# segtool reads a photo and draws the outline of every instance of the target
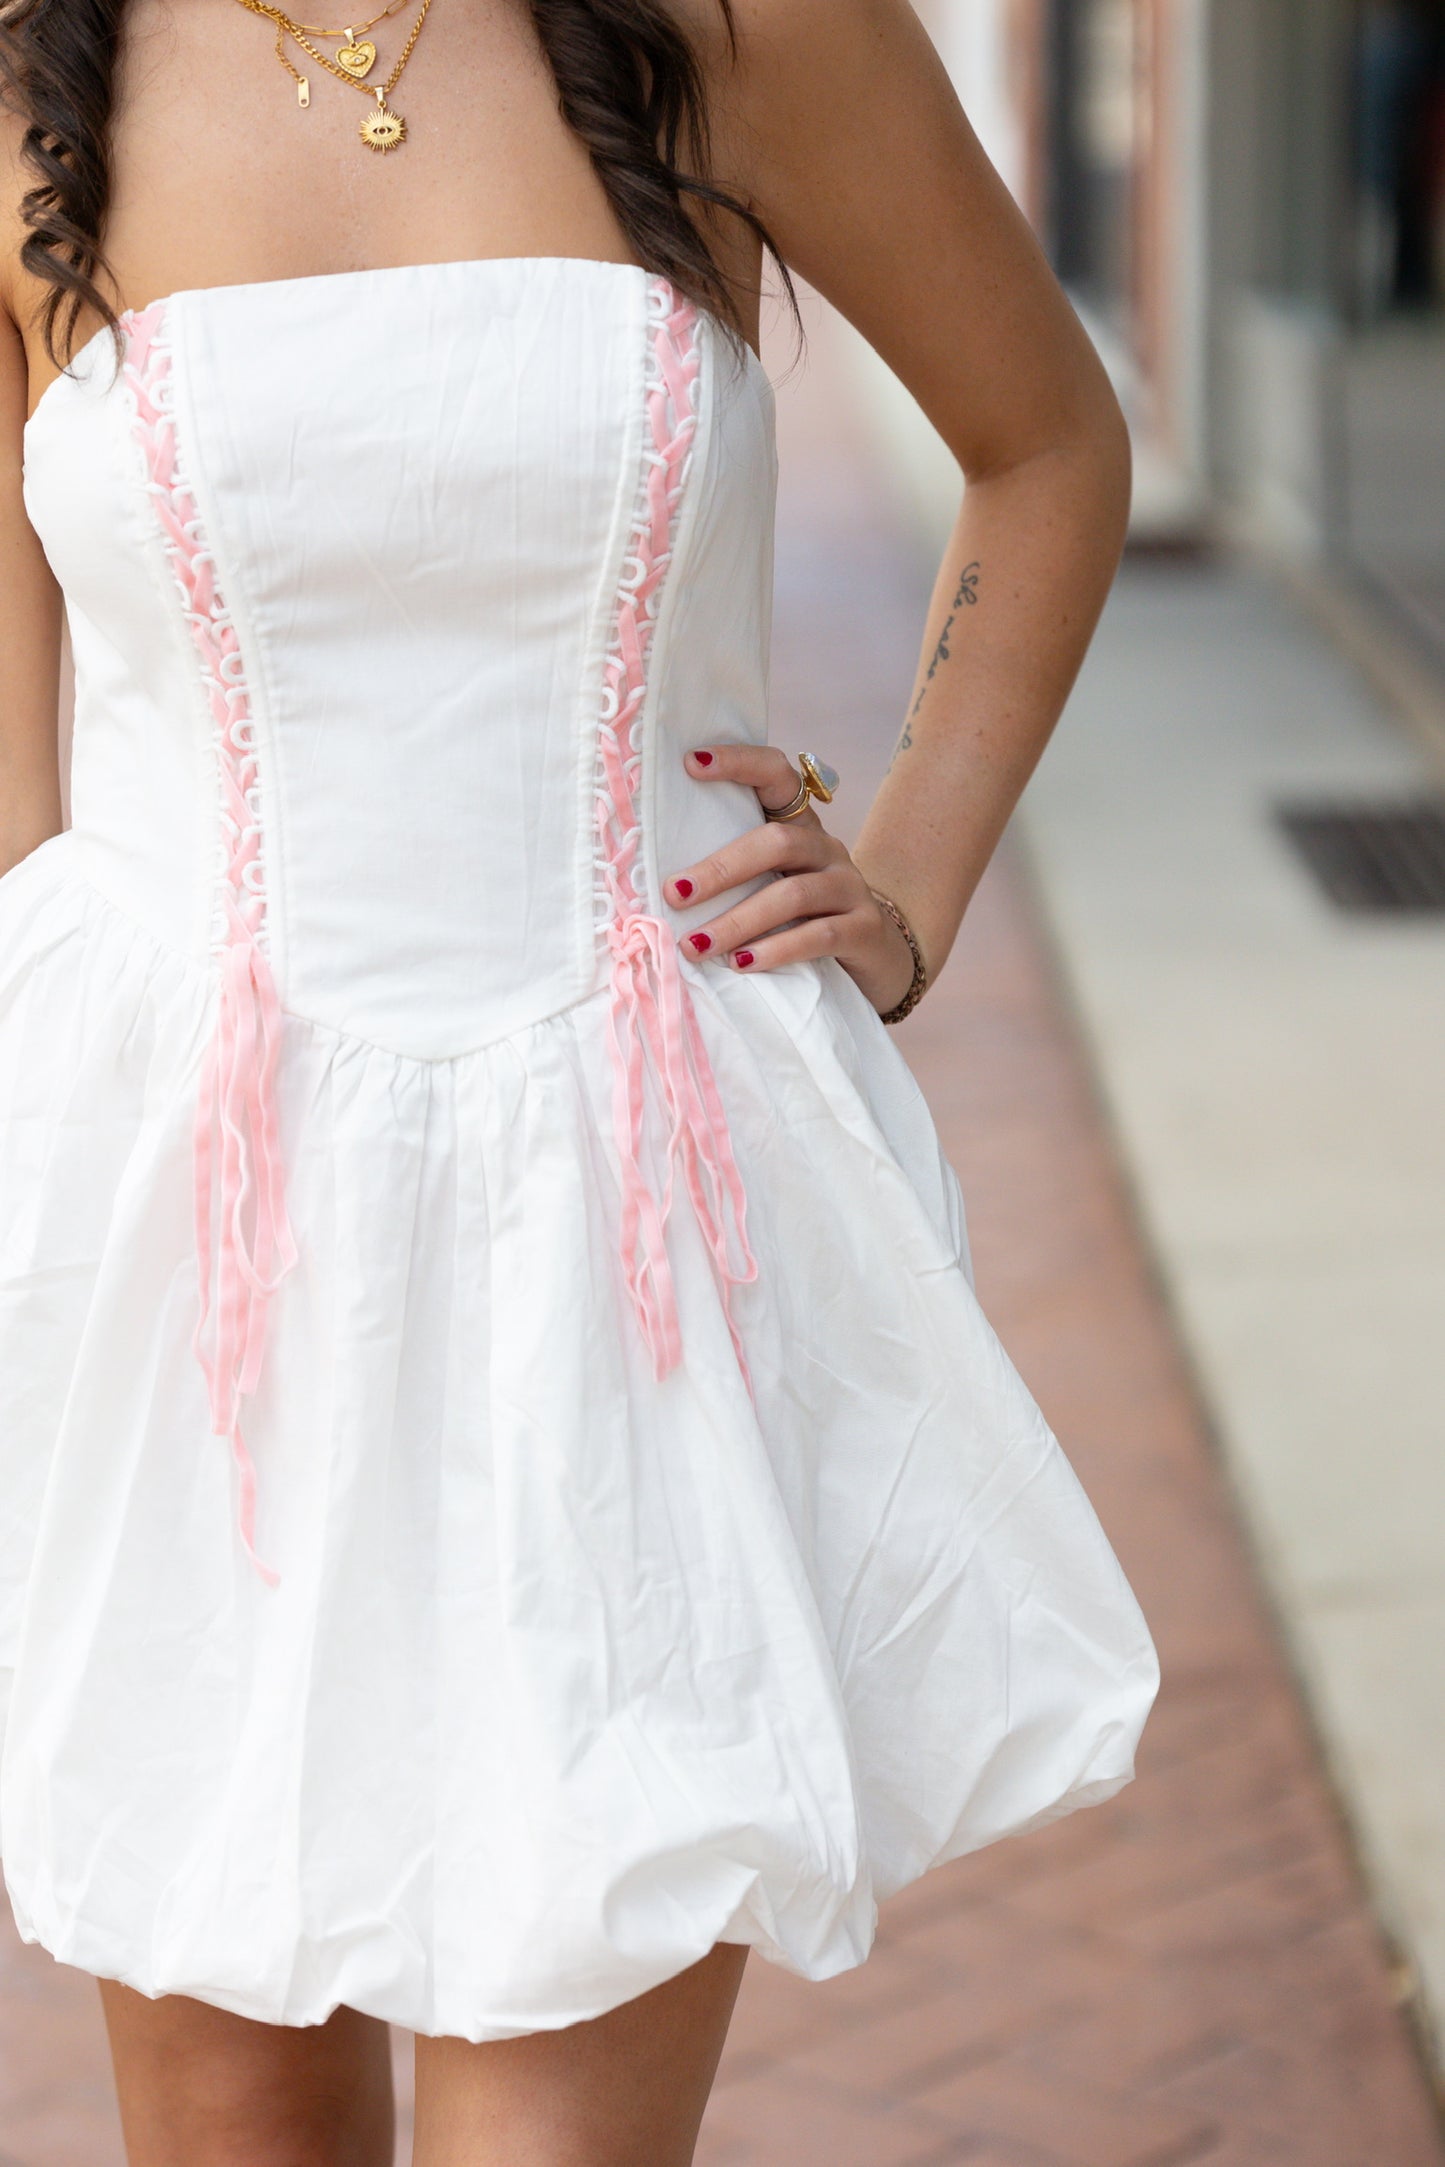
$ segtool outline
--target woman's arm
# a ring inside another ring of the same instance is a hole
[[[809,818],[759,829],[728,850],[724,867],[679,869],[699,899],[766,867],[786,876],[706,928],[720,953],[747,947],[757,968],[803,955],[836,954],[881,1010],[897,1001],[913,970],[901,937],[868,896],[869,885],[894,898],[914,927],[932,975],[945,961],[967,904],[1067,698],[1117,568],[1126,528],[1131,467],[1125,425],[1103,369],[1024,220],[970,130],[942,65],[907,0],[736,0],[740,54],[726,98],[728,175],[766,220],[789,265],[842,311],[900,376],[956,456],[966,478],[963,502],[933,596],[914,693],[890,769],[852,859]],[[770,806],[794,794],[777,756],[719,747],[708,773],[753,783]],[[776,926],[802,908],[808,922],[768,939],[761,918]]]
[[[0,876],[62,826],[58,739],[61,606],[58,589],[25,511],[22,496],[23,429],[28,408],[28,372],[24,344],[0,280]],[[9,159],[0,146],[0,172],[8,171]]]

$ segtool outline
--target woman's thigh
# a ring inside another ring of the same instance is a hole
[[[257,2023],[178,1995],[153,2000],[113,1982],[101,1982],[129,2167],[392,2167],[395,2140],[388,2027],[346,2008],[318,2027],[286,2027]]]
[[[452,2039],[417,2039],[416,2167],[643,2167],[689,2167],[748,1954],[741,1945],[719,1944],[702,1960],[666,1983],[588,2023],[479,2046]]]

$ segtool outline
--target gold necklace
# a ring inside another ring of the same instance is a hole
[[[376,100],[375,110],[367,114],[359,129],[362,141],[369,149],[385,154],[406,140],[405,118],[388,107],[387,101],[409,61],[429,11],[431,0],[423,0],[417,17],[396,64],[384,84],[372,87],[359,80],[361,70],[350,70],[317,49],[300,26],[269,0],[238,0],[243,7],[275,24],[277,32],[276,55],[297,85],[299,105],[309,106],[309,82],[294,66],[285,53],[285,38],[289,35],[305,53],[328,72]]]
[[[314,38],[345,38],[346,42],[335,54],[338,64],[359,81],[368,75],[377,58],[377,47],[365,34],[400,10],[406,0],[391,0],[391,4],[368,20],[352,25],[333,27],[297,22],[295,28]]]

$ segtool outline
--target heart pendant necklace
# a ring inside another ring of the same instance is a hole
[[[346,31],[347,42],[336,51],[335,59],[351,78],[363,81],[375,64],[377,56],[377,46],[370,40],[359,37],[349,26]]]

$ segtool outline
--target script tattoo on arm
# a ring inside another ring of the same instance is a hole
[[[912,726],[922,706],[928,690],[939,670],[951,657],[951,638],[960,610],[978,605],[981,565],[977,559],[964,567],[947,617],[930,660],[924,679],[904,727],[897,750],[905,751],[911,748],[913,741]]]

